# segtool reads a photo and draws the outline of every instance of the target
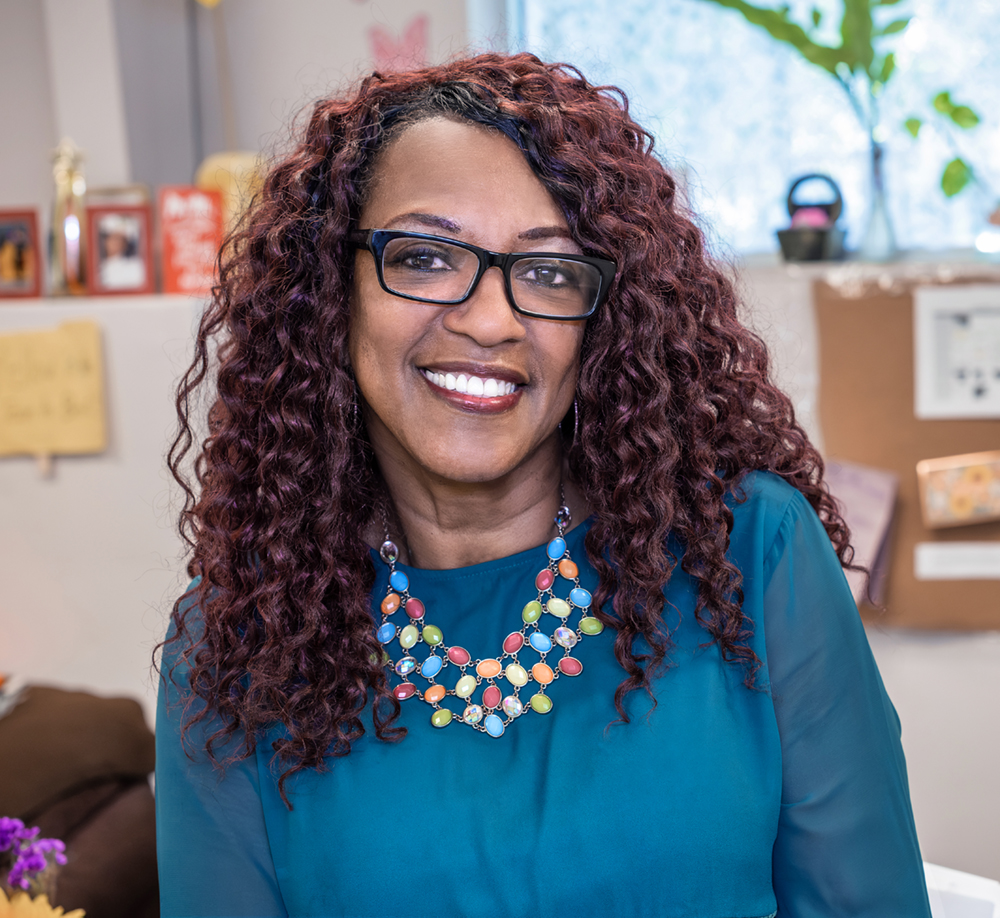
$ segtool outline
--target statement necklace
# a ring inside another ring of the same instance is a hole
[[[416,696],[434,708],[430,719],[433,726],[444,729],[455,719],[489,736],[500,737],[512,722],[530,710],[544,715],[554,706],[546,690],[560,676],[576,677],[583,672],[583,664],[570,653],[584,635],[600,635],[605,625],[589,613],[593,596],[580,585],[578,566],[571,560],[564,533],[571,520],[570,512],[563,499],[554,520],[558,535],[546,545],[547,564],[535,577],[534,586],[537,594],[521,611],[522,627],[505,637],[499,656],[474,659],[466,648],[446,644],[442,630],[425,619],[426,610],[423,602],[409,593],[409,578],[395,566],[400,552],[387,533],[379,554],[389,569],[389,586],[381,605],[382,623],[376,630],[377,639],[386,648],[384,664],[403,680],[393,688],[394,697],[402,701]],[[567,599],[557,597],[553,591],[559,577],[573,584]],[[449,695],[467,703],[461,715],[440,703]],[[518,659],[520,651],[531,648],[540,659],[529,667]],[[440,681],[450,666],[460,672],[451,689]],[[544,612],[560,622],[551,635],[542,628]],[[396,661],[390,657],[387,646],[397,638],[404,655]],[[520,700],[520,691],[533,682],[536,688],[526,705]],[[388,619],[401,611],[410,621],[400,628]],[[426,645],[429,653],[421,662],[412,654],[418,644]],[[548,655],[563,650],[554,666],[545,661]],[[422,691],[411,679],[418,675],[428,684]],[[502,676],[511,689],[506,695],[496,680]],[[576,609],[581,615],[575,629],[569,623]],[[476,692],[485,683],[480,699],[475,701]]]

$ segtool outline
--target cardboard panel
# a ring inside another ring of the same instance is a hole
[[[1000,521],[938,530],[925,528],[921,518],[916,467],[919,460],[1000,448],[1000,420],[917,420],[914,415],[913,305],[912,292],[886,293],[874,288],[858,298],[848,298],[823,282],[814,285],[820,356],[819,409],[827,456],[894,471],[899,475],[899,493],[892,535],[892,554],[884,613],[869,608],[862,613],[894,626],[946,629],[1000,629],[1000,580],[964,580],[916,581],[914,574],[914,547],[919,542],[961,542],[1000,539]]]

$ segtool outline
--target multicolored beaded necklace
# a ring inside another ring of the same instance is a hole
[[[395,566],[400,552],[387,533],[379,554],[389,569],[389,586],[381,604],[382,624],[375,630],[378,641],[386,647],[397,638],[404,655],[395,662],[386,651],[384,664],[404,681],[393,687],[393,695],[401,701],[417,696],[434,708],[430,719],[433,726],[444,729],[455,719],[489,736],[500,737],[512,722],[530,711],[546,715],[554,706],[546,690],[560,675],[572,677],[582,674],[583,664],[570,653],[584,635],[600,635],[605,625],[589,613],[593,596],[580,585],[578,566],[571,560],[564,534],[571,520],[570,512],[563,499],[554,520],[559,535],[546,545],[547,565],[535,577],[536,598],[526,603],[521,613],[522,627],[505,637],[498,657],[474,659],[464,647],[446,645],[441,628],[426,622],[424,602],[409,594],[409,578]],[[452,689],[437,681],[449,666],[458,667],[460,674]],[[449,694],[467,703],[461,716],[440,704]],[[553,590],[559,576],[573,584],[567,599],[557,597]],[[518,654],[528,646],[540,657],[529,669],[519,661]],[[545,633],[540,624],[545,612],[560,622],[551,635]],[[526,705],[520,700],[520,690],[533,682],[538,686]],[[388,619],[401,610],[411,620],[401,628]],[[428,646],[429,653],[421,662],[411,653],[420,642]],[[564,652],[553,668],[545,658],[558,647]],[[512,689],[505,695],[495,680],[502,675]],[[429,684],[422,691],[410,679],[417,674]],[[581,616],[574,630],[569,623],[575,609]],[[477,689],[485,682],[480,702],[474,700]]]

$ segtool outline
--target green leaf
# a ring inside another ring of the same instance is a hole
[[[821,23],[822,19],[822,13],[819,9],[814,7],[811,12],[811,16],[814,27],[819,27]]]
[[[786,19],[777,10],[758,7],[743,0],[704,0],[726,8],[736,10],[751,24],[765,30],[775,39],[792,46],[808,61],[836,75],[838,63],[845,63],[851,68],[859,62],[857,56],[849,49],[829,47],[812,41],[802,27]],[[849,0],[855,4],[859,0]],[[867,0],[860,0],[866,4]]]
[[[953,107],[948,114],[951,120],[959,127],[965,129],[969,129],[974,127],[980,123],[980,118],[972,109],[964,105],[958,105]]]
[[[890,52],[883,60],[880,72],[878,78],[878,82],[885,84],[888,81],[895,69],[895,58],[894,53]]]
[[[874,57],[873,39],[873,24],[869,0],[843,0],[844,10],[841,26],[842,56],[854,68],[856,63],[865,71],[870,73]]]
[[[904,122],[904,126],[913,138],[917,138],[922,125],[921,119],[914,117],[910,117]]]
[[[885,6],[894,5],[902,1],[900,0],[875,0],[876,4],[880,6]]]
[[[934,108],[939,112],[943,114],[948,115],[955,106],[951,100],[949,91],[942,91],[933,98],[932,103]]]
[[[945,195],[950,198],[956,195],[966,187],[972,179],[972,171],[968,164],[960,158],[955,158],[945,166],[941,179],[941,188]]]
[[[883,28],[879,29],[877,34],[881,36],[886,36],[898,33],[904,30],[911,21],[911,17],[906,17],[891,22]]]

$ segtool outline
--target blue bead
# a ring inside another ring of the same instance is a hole
[[[391,623],[386,623],[379,627],[376,631],[377,638],[380,643],[385,644],[393,640],[396,633],[396,626]]]
[[[400,592],[406,591],[408,587],[408,576],[403,572],[395,569],[390,576],[390,584],[392,588]]]
[[[541,632],[533,632],[529,638],[529,643],[533,649],[540,653],[546,653],[550,651],[552,647],[552,643],[549,637]]]
[[[484,727],[486,731],[490,736],[497,737],[501,736],[504,731],[504,725],[502,720],[497,714],[489,714],[484,721]]]
[[[441,658],[435,655],[430,655],[423,663],[420,670],[423,677],[430,679],[437,675],[442,670],[442,662]]]
[[[592,599],[590,592],[580,587],[576,587],[570,591],[570,599],[573,604],[581,608],[587,608],[591,605]]]
[[[566,551],[566,542],[561,538],[556,538],[548,543],[547,550],[548,557],[553,560],[557,560],[563,557]]]

